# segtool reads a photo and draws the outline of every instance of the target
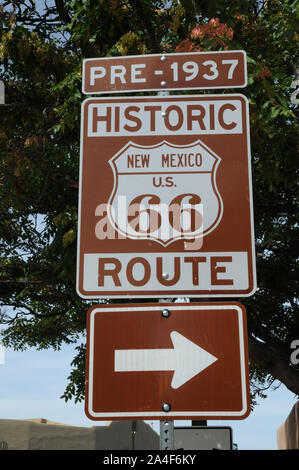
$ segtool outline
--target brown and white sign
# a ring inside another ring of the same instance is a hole
[[[217,297],[247,296],[253,293],[256,285],[251,184],[251,173],[247,99],[241,95],[186,96],[109,98],[90,98],[83,103],[82,108],[78,251],[77,264],[77,293],[84,298],[181,297]]]
[[[83,72],[82,91],[86,94],[98,94],[133,91],[166,90],[236,88],[247,86],[246,61],[246,54],[243,50],[237,51],[197,52],[188,53],[162,54],[100,58],[92,58],[83,60]]]
[[[246,316],[246,311],[240,303],[220,302],[217,303],[180,303],[112,305],[103,305],[93,306],[89,311],[87,317],[87,347],[85,408],[86,414],[91,420],[151,419],[245,419],[250,412]]]

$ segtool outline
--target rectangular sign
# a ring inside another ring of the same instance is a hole
[[[191,426],[193,427],[174,427],[174,449],[193,450],[232,450],[233,446],[232,437],[232,428],[230,427],[204,426],[198,427]]]
[[[197,52],[188,53],[162,54],[100,58],[92,58],[83,60],[83,74],[82,91],[86,94],[98,94],[134,91],[147,91],[197,89],[239,88],[247,86],[246,61],[246,53],[242,50],[237,51]]]
[[[77,271],[77,293],[84,298],[203,297],[239,297],[252,295],[256,287],[250,151],[248,121],[248,103],[243,95],[196,95],[187,96],[107,98],[90,98],[83,103],[82,108]]]
[[[91,420],[180,419],[245,419],[250,412],[246,315],[244,307],[238,303],[221,302],[217,303],[175,303],[116,305],[95,305],[88,311],[87,322],[87,343],[85,413]]]

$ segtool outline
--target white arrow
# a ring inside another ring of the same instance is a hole
[[[120,350],[115,350],[114,359],[114,368],[115,372],[155,371],[173,370],[174,372],[171,384],[172,388],[177,389],[192,378],[215,362],[217,358],[186,338],[176,331],[172,331],[170,335],[174,348],[170,349],[142,349]]]

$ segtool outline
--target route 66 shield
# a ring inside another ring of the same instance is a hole
[[[151,239],[165,246],[179,239],[192,239],[201,238],[213,231],[221,221],[223,210],[222,198],[217,188],[217,169],[221,162],[221,158],[199,140],[185,146],[172,144],[164,140],[157,144],[150,146],[143,146],[130,142],[108,161],[113,169],[114,179],[114,187],[109,199],[108,210],[110,222],[121,235],[133,239]]]

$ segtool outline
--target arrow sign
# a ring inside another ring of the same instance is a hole
[[[98,420],[205,419],[244,419],[250,412],[250,398],[245,308],[237,302],[218,302],[205,303],[172,303],[121,304],[95,305],[89,309],[87,317],[87,331],[85,411],[89,419]],[[170,404],[170,410],[166,412],[163,406],[164,402]],[[161,312],[166,307],[170,315],[166,317]]]
[[[214,356],[176,331],[171,331],[170,336],[174,347],[170,349],[147,349],[115,350],[114,359],[114,368],[115,372],[159,371],[166,371],[173,370],[174,372],[171,384],[172,389],[179,388],[192,378],[214,363],[218,358]]]

